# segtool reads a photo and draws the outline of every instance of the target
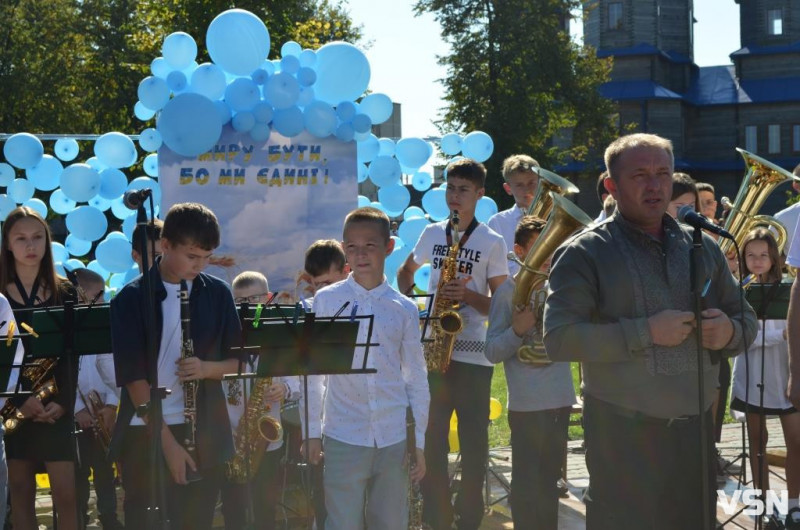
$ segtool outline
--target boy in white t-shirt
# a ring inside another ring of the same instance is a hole
[[[424,503],[424,519],[434,530],[449,529],[455,515],[460,529],[478,529],[484,513],[482,492],[488,446],[488,426],[490,391],[493,366],[484,353],[490,294],[504,282],[508,274],[507,247],[502,237],[474,217],[476,204],[484,194],[486,171],[483,165],[469,159],[461,159],[450,164],[447,169],[446,199],[449,209],[459,213],[460,250],[458,255],[457,278],[445,284],[436,295],[459,303],[459,312],[463,322],[462,331],[457,335],[450,365],[445,373],[428,373],[431,401],[425,451],[428,473],[422,484]],[[449,220],[430,225],[423,231],[413,251],[398,272],[398,286],[402,292],[408,292],[413,285],[414,272],[427,262],[432,264],[428,293],[436,291],[443,262],[450,248],[452,229]],[[451,506],[447,470],[448,439],[451,414],[455,410],[458,417],[459,444],[461,448],[462,480],[455,507]]]

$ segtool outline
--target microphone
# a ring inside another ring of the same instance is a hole
[[[128,208],[132,210],[136,210],[143,204],[146,199],[152,195],[152,190],[148,188],[137,190],[130,190],[125,192],[123,196],[123,204]]]
[[[697,229],[703,229],[728,239],[735,240],[735,237],[721,227],[715,224],[703,215],[696,212],[691,205],[683,205],[678,211],[677,217],[680,222],[691,226]]]

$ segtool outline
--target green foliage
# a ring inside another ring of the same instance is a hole
[[[482,130],[492,135],[495,147],[494,155],[486,164],[491,176],[486,192],[496,200],[511,201],[501,190],[500,167],[504,158],[515,153],[529,153],[544,167],[554,167],[574,160],[595,163],[614,134],[611,103],[599,95],[598,86],[608,80],[611,62],[597,59],[593,49],[576,45],[564,29],[565,14],[580,4],[573,0],[417,0],[416,11],[433,13],[442,27],[442,35],[452,48],[451,54],[440,58],[440,63],[447,67],[447,76],[443,81],[446,104],[438,124],[442,132]],[[596,167],[587,167],[587,174],[595,175]]]
[[[198,62],[208,61],[205,45],[205,29],[217,14],[234,7],[249,10],[266,22],[271,38],[271,58],[279,57],[280,45],[289,40],[295,40],[305,47],[316,48],[332,40],[359,41],[362,29],[353,24],[339,0],[243,0],[236,2],[221,0],[3,0],[0,4],[0,65],[0,131],[7,132],[103,134],[114,129],[133,134],[145,126],[132,115],[139,82],[148,75],[150,62],[160,54],[160,47],[165,37],[174,31],[185,31],[194,37],[198,45]]]

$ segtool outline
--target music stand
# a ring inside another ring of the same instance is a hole
[[[296,309],[291,319],[279,306],[275,310],[280,316],[255,319],[246,317],[244,322],[258,322],[258,326],[248,330],[248,344],[260,346],[258,369],[256,374],[242,374],[242,376],[269,377],[274,376],[301,376],[303,380],[304,414],[304,440],[309,440],[308,376],[319,375],[350,375],[376,373],[375,369],[367,368],[370,347],[380,345],[371,341],[374,327],[374,315],[340,315],[349,304],[345,303],[332,317],[318,317],[313,313],[300,314]],[[304,483],[306,499],[310,503],[310,492],[309,467],[304,468]],[[356,348],[363,348],[363,359],[360,367],[352,368]],[[366,323],[366,342],[358,342],[358,334],[362,323]],[[308,443],[305,447],[305,459],[308,463]]]
[[[0,398],[6,398],[19,397],[23,396],[28,397],[34,393],[29,390],[21,390],[21,371],[25,365],[23,361],[25,356],[17,362],[16,356],[18,344],[23,335],[15,334],[9,344],[5,338],[0,337],[0,389],[5,389],[0,392]],[[4,390],[9,388],[9,384],[11,381],[11,375],[14,369],[18,369],[17,380],[14,384],[14,390],[10,391]]]

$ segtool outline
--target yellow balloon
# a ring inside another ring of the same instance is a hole
[[[453,430],[457,430],[458,420],[455,410],[454,410],[451,416],[450,423],[450,429]]]
[[[449,441],[450,452],[455,453],[459,452],[460,448],[458,434],[457,430],[451,426],[448,437]]]
[[[46,474],[36,474],[35,479],[36,479],[37,487],[44,489],[49,489],[50,487],[49,479],[49,475],[45,473]]]
[[[502,405],[500,401],[493,397],[490,400],[490,409],[489,420],[494,420],[500,417],[502,410]]]

